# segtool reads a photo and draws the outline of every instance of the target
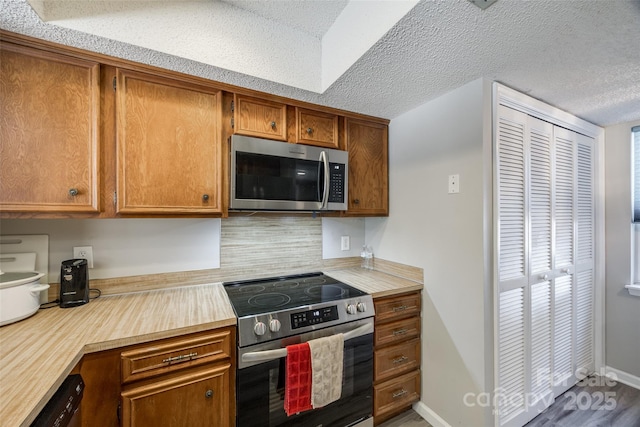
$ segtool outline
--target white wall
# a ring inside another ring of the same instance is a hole
[[[486,236],[491,236],[491,135],[490,130],[491,84],[479,79],[391,120],[389,134],[390,218],[366,218],[366,236],[373,244],[377,256],[389,260],[422,267],[424,272],[422,335],[422,403],[451,425],[478,426],[491,422],[483,408],[466,406],[463,399],[466,393],[476,394],[492,387],[488,367],[492,366],[492,356],[489,352],[492,311],[490,294],[491,248]],[[460,174],[460,194],[448,194],[448,178],[450,174]]]
[[[605,339],[606,365],[640,378],[640,297],[631,296],[623,286],[631,282],[632,272],[631,180],[631,127],[640,126],[640,121],[605,128],[605,231],[606,236],[605,319],[606,332]]]
[[[0,231],[1,235],[20,234],[49,234],[49,278],[51,283],[59,283],[61,261],[73,258],[73,246],[93,246],[94,267],[90,272],[90,279],[99,279],[181,271],[185,271],[216,268],[220,267],[220,219],[57,219],[53,220],[37,219],[3,219],[0,223]]]
[[[94,267],[90,272],[91,279],[99,279],[216,268],[220,268],[221,223],[221,219],[157,219],[4,219],[0,221],[0,235],[25,234],[49,234],[49,278],[51,283],[59,283],[61,261],[73,258],[73,246],[93,246]],[[322,249],[322,259],[358,256],[364,241],[364,219],[322,218]],[[340,239],[343,234],[351,237],[351,251],[340,251]],[[285,227],[287,221],[296,221],[296,217],[279,219],[285,229],[290,231],[296,227]],[[253,222],[247,221],[247,227],[251,227]],[[306,239],[301,233],[300,239]],[[247,235],[252,231],[247,228]]]

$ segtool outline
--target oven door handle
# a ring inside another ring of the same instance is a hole
[[[280,349],[270,350],[255,352],[244,353],[240,359],[244,362],[249,362],[268,361],[282,358],[287,356],[287,348],[282,348]],[[345,341],[365,335],[373,332],[373,323],[368,323],[348,332],[343,334]]]

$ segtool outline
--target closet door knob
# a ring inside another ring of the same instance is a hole
[[[210,389],[205,392],[205,397],[208,398],[212,398],[214,393],[213,390]]]

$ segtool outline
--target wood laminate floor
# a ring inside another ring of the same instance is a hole
[[[640,390],[639,390],[619,382],[609,385],[576,385],[561,396],[548,408],[525,426],[528,427],[640,427]],[[423,419],[413,410],[409,410],[379,425],[378,427],[433,427]],[[467,426],[471,427],[483,427],[481,426]]]
[[[548,408],[525,426],[527,427],[575,427],[640,427],[640,390],[634,388],[619,382],[614,382],[609,385],[576,385],[563,394]],[[599,383],[603,381],[597,377],[592,382]]]

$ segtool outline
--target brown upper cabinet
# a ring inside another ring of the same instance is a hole
[[[99,147],[100,93],[99,76],[100,67],[98,63],[2,42],[0,47],[0,209],[4,212],[99,212]]]
[[[296,107],[296,138],[295,142],[305,144],[337,149],[339,148],[339,138],[338,115]]]
[[[233,103],[233,121],[234,133],[244,135],[271,139],[285,141],[287,140],[287,120],[286,105],[284,104],[263,99],[253,98],[236,94]]]
[[[212,88],[128,70],[117,70],[116,112],[117,152],[117,212],[123,214],[202,214],[222,212],[222,184],[221,161],[222,151],[220,124],[221,120],[221,92]]]
[[[228,192],[228,138],[232,133],[349,151],[349,190],[348,211],[333,214],[347,216],[388,216],[388,149],[386,121],[251,91],[241,90],[224,84],[33,39],[0,30],[0,217],[98,218],[163,216],[226,216]]]
[[[350,216],[388,216],[388,126],[380,123],[346,117],[345,122],[345,147],[349,154],[348,210],[345,215]]]

